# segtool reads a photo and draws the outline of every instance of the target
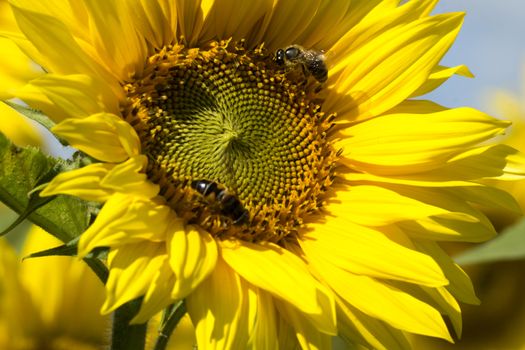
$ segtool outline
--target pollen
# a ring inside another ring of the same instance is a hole
[[[161,185],[161,194],[169,205],[189,223],[199,225],[219,238],[234,237],[249,241],[269,241],[277,243],[292,235],[296,235],[306,216],[319,210],[324,194],[333,181],[334,166],[337,156],[327,137],[335,115],[324,113],[315,95],[307,91],[307,79],[291,79],[275,61],[272,53],[261,46],[251,49],[246,48],[243,41],[237,42],[227,41],[213,42],[206,48],[187,48],[182,42],[166,47],[149,57],[143,75],[125,83],[127,98],[122,108],[127,120],[136,130],[142,143],[142,151],[150,158],[147,172],[150,180]],[[229,216],[217,195],[202,195],[190,185],[196,181],[216,184],[218,194],[228,193],[228,198],[236,198],[236,204],[246,211],[247,220],[239,223]]]

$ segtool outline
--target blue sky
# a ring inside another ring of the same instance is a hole
[[[437,91],[430,95],[432,99],[448,107],[454,107],[464,105],[472,106],[486,111],[495,112],[490,106],[490,92],[499,89],[509,90],[516,95],[520,94],[523,67],[525,67],[525,0],[441,0],[435,12],[437,13],[463,11],[467,13],[463,27],[455,43],[443,60],[443,64],[451,66],[465,63],[477,77],[473,79],[454,77]]]

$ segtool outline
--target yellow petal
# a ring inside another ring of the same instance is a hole
[[[48,114],[54,121],[58,122],[68,118],[83,118],[96,113],[104,112],[119,113],[118,101],[113,93],[105,87],[100,85],[89,76],[80,74],[72,75],[46,74],[33,80],[27,85],[17,90],[16,93],[17,97],[23,100],[32,107]],[[44,95],[48,98],[43,100],[40,94]]]
[[[275,349],[279,348],[278,342],[279,338],[277,334],[277,323],[278,321],[273,298],[267,293],[255,287],[251,286],[250,292],[255,294],[257,299],[257,311],[255,317],[253,331],[251,331],[248,347],[255,350]]]
[[[320,260],[312,259],[308,259],[333,290],[347,302],[371,317],[382,320],[394,327],[413,333],[439,337],[452,341],[442,318],[438,311],[401,290],[396,289],[381,281],[365,276],[358,276],[344,271],[338,267]]]
[[[191,46],[195,45],[201,34],[204,20],[208,15],[215,0],[181,0],[176,3],[180,33],[186,39]]]
[[[4,1],[0,2],[0,29],[3,30],[15,31],[18,30],[15,19],[11,11],[10,6],[8,1]]]
[[[153,1],[147,0],[130,0],[125,2],[133,18],[134,25],[137,29],[146,39],[150,43],[155,47],[159,49],[166,45],[170,44],[176,36],[177,30],[177,22],[176,3],[172,1],[168,0]]]
[[[461,302],[470,304],[479,305],[480,301],[476,295],[471,281],[467,274],[461,269],[437,243],[430,241],[417,240],[419,241],[413,241],[416,248],[432,256],[441,267],[450,283],[446,288]]]
[[[116,81],[110,78],[108,72],[103,70],[101,66],[82,50],[80,46],[75,40],[68,28],[58,19],[40,12],[34,11],[30,9],[12,5],[13,12],[17,20],[20,29],[41,54],[39,63],[41,64],[49,71],[60,74],[86,74],[90,76],[101,77],[102,80],[115,85],[119,85]],[[63,63],[68,61],[68,65]]]
[[[365,185],[359,185],[357,186],[334,188],[333,195],[327,202],[326,207],[329,213],[337,218],[344,219],[365,226],[381,226],[396,222],[411,220],[415,220],[437,215],[446,215],[457,219],[472,220],[468,215],[463,214],[459,211],[453,212],[442,208],[429,201],[423,202],[405,195],[401,192],[377,186]]]
[[[463,20],[463,14],[444,14],[420,19],[404,25],[396,26],[381,35],[376,35],[339,62],[338,64],[345,68],[336,81],[333,92],[327,97],[324,106],[327,110],[337,111],[340,118],[352,120],[356,118],[361,119],[379,115],[388,110],[407,98],[425,82],[432,69],[446,52],[455,39]]]
[[[198,349],[245,349],[249,338],[249,332],[248,316],[256,305],[251,304],[248,294],[248,284],[241,279],[239,275],[220,259],[218,258],[215,271],[186,298],[188,312],[196,329]]]
[[[432,306],[442,314],[448,316],[459,338],[460,337],[462,329],[461,311],[459,305],[453,296],[447,289],[449,286],[433,288],[421,285],[410,285],[393,281],[389,284],[406,292],[420,300]],[[409,237],[403,232],[395,227],[387,228],[389,237],[408,248],[420,251],[426,251],[423,249],[419,249]],[[446,254],[445,257],[450,260]]]
[[[335,146],[343,148],[343,156],[340,161],[349,167],[379,175],[391,175],[413,173],[428,171],[441,166],[448,160],[470,147],[504,132],[509,123],[492,118],[485,114],[470,108],[458,108],[435,113],[425,114],[424,119],[420,115],[410,114],[394,114],[376,118],[369,120],[341,131],[340,139]]]
[[[86,0],[85,4],[91,19],[90,24],[92,39],[97,53],[100,57],[100,62],[104,62],[110,71],[121,81],[128,79],[136,74],[140,75],[147,56],[146,46],[144,41],[135,28],[131,15],[126,5],[118,1],[104,1]]]
[[[506,157],[506,165],[504,169],[504,174],[497,177],[497,180],[508,180],[512,181],[517,180],[523,180],[525,177],[525,154],[518,151],[512,148],[513,151],[508,155]]]
[[[419,87],[416,91],[414,91],[411,97],[420,96],[428,93],[436,89],[445,82],[452,76],[457,74],[461,76],[470,78],[474,78],[474,75],[470,71],[467,66],[463,65],[452,67],[437,66],[433,69],[426,82]]]
[[[448,174],[452,177],[477,180],[482,179],[495,178],[500,179],[505,177],[505,173],[508,167],[512,165],[512,158],[520,153],[513,148],[502,144],[493,145],[478,147],[466,150],[448,161],[446,165],[438,171]],[[521,176],[523,176],[525,168],[523,163],[520,170]]]
[[[127,161],[116,165],[113,168],[105,177],[100,180],[100,187],[113,190],[113,191],[146,198],[153,198],[158,194],[160,186],[149,181],[145,173],[147,164],[147,158],[145,155],[131,156]]]
[[[446,218],[423,219],[416,222],[406,222],[397,224],[412,237],[420,239],[425,239],[439,241],[466,242],[483,242],[495,237],[497,233],[495,232],[494,228],[488,227],[477,222],[470,222],[446,219]]]
[[[423,286],[412,285],[408,285],[404,283],[390,282],[391,286],[396,287],[408,293],[419,300],[431,306],[442,314],[448,317],[451,322],[455,332],[459,339],[461,337],[462,327],[461,309],[458,303],[452,294],[447,289],[447,287],[432,288]]]
[[[324,349],[328,350],[332,350],[332,338],[329,334],[321,333],[301,312],[294,308],[289,304],[280,300],[275,300],[275,304],[281,316],[288,321],[295,331],[296,336],[302,349],[320,350]]]
[[[381,176],[365,173],[359,173],[351,171],[339,171],[338,175],[350,182],[361,183],[365,182],[370,183],[385,183],[416,186],[423,187],[458,187],[462,186],[469,187],[476,187],[482,186],[482,184],[470,181],[462,180],[454,180],[449,177],[445,171],[432,171],[421,173],[402,175],[397,175]]]
[[[159,186],[148,181],[146,175],[141,172],[145,168],[147,159],[144,155],[132,157],[123,163],[119,164],[96,163],[77,169],[58,174],[53,179],[40,194],[40,196],[48,196],[60,194],[66,194],[76,196],[86,200],[104,202],[113,194],[119,192],[146,198],[151,198],[157,195],[159,190]]]
[[[412,349],[404,332],[396,329],[375,318],[372,318],[353,307],[338,296],[336,298],[338,313],[338,324],[339,334],[342,338],[351,342],[361,344],[370,348],[381,350],[408,350]]]
[[[278,317],[277,323],[278,333],[278,337],[279,349],[301,349],[299,344],[296,336],[295,331],[289,323],[282,318],[284,317]]]
[[[386,114],[419,114],[417,115],[432,113],[441,112],[449,109],[429,100],[405,100],[388,111]]]
[[[519,203],[516,200],[510,193],[495,187],[487,186],[479,186],[475,187],[455,188],[455,193],[461,198],[469,202],[478,204],[484,208],[492,209],[491,208],[501,209],[518,214],[522,213]]]
[[[352,2],[351,10],[351,17],[355,17],[353,25],[349,30],[341,32],[336,43],[331,49],[330,53],[335,61],[331,70],[336,77],[340,71],[345,68],[341,63],[347,56],[375,38],[384,35],[394,28],[401,25],[405,26],[415,21],[428,15],[436,4],[438,0],[431,0],[409,1],[399,7],[399,0],[368,1],[362,0]]]
[[[304,314],[320,331],[329,334],[335,334],[335,306],[332,294],[311,275],[303,261],[293,253],[274,244],[256,244],[238,241],[221,241],[220,246],[222,256],[226,262],[230,266],[245,279],[252,284],[291,304]],[[296,294],[296,290],[301,290],[301,295]]]
[[[88,154],[97,159],[108,162],[123,162],[131,156],[140,154],[140,141],[134,129],[126,122],[117,116],[109,113],[98,113],[82,119],[66,119],[52,128],[53,133],[65,139],[74,147]]]
[[[167,230],[173,217],[173,213],[169,207],[154,202],[150,200],[134,196],[128,196],[120,194],[114,194],[109,199],[99,213],[95,221],[81,236],[78,246],[78,256],[83,257],[96,247],[117,247],[127,244],[148,241],[161,242],[166,240]]]
[[[523,167],[522,163],[515,166],[514,157],[519,155],[516,150],[505,145],[501,144],[497,145],[485,146],[468,149],[439,166],[431,170],[417,173],[393,175],[389,174],[383,176],[366,173],[360,173],[340,168],[338,174],[342,177],[353,182],[373,182],[399,184],[427,187],[478,187],[482,188],[483,184],[477,181],[484,179],[496,178],[499,179],[518,179],[522,177]],[[514,206],[507,199],[500,204]],[[514,173],[510,175],[510,168]]]
[[[167,257],[164,244],[158,243],[140,242],[142,243],[128,244],[120,248],[111,250],[108,255],[108,261],[109,275],[106,285],[107,296],[104,304],[101,310],[101,314],[108,314],[127,302],[137,298],[145,294],[159,271],[166,262],[168,257]]]
[[[100,181],[114,168],[115,164],[97,163],[77,169],[58,174],[53,179],[40,194],[42,197],[60,194],[66,194],[79,197],[86,200],[105,202],[114,191],[108,188],[104,188],[100,186]]]
[[[271,49],[275,49],[296,43],[296,40],[303,30],[305,30],[312,20],[314,15],[319,7],[321,0],[314,0],[306,2],[299,0],[275,1],[273,11],[266,33],[263,39],[265,45]]]
[[[0,37],[0,52],[2,55],[2,65],[0,65],[0,99],[9,99],[13,97],[17,89],[21,87],[31,80],[37,77],[43,73],[36,66],[16,44],[11,40]]]
[[[397,225],[410,233],[411,236],[425,239],[446,240],[453,240],[477,242],[486,240],[496,235],[496,233],[491,223],[483,213],[468,203],[455,192],[454,189],[442,189],[422,188],[406,186],[396,186],[393,185],[389,187],[403,195],[428,204],[445,209],[448,213],[440,214],[425,218],[418,219],[412,222],[408,221],[398,223]]]
[[[297,39],[297,43],[301,43],[305,47],[328,50],[348,32],[366,17],[373,16],[374,13],[391,13],[398,4],[398,0],[355,0],[350,3],[343,0],[322,0],[318,10],[313,18]],[[340,47],[334,51],[341,52]],[[333,61],[337,62],[337,58]]]
[[[183,299],[189,294],[205,279],[212,273],[217,262],[218,253],[216,243],[213,237],[208,233],[196,226],[191,226],[184,227],[183,223],[179,220],[175,220],[168,227],[173,233],[168,234],[167,244],[169,257],[169,263],[175,276],[175,283],[171,295],[173,299]]]
[[[335,217],[321,223],[312,223],[307,226],[311,229],[300,242],[307,259],[314,258],[318,260],[324,260],[341,269],[355,274],[401,281],[434,287],[446,285],[448,282],[438,264],[429,256],[403,246],[391,240],[382,232],[354,224],[345,217]]]
[[[63,110],[58,106],[55,105],[47,96],[43,94],[41,90],[30,84],[26,84],[17,90],[13,89],[11,91],[12,94],[18,98],[18,96],[26,103],[31,107],[40,111],[47,116],[53,116],[49,119],[54,119],[59,120],[64,114]]]
[[[325,50],[328,49],[327,43],[332,43],[336,41],[350,28],[351,22],[349,19],[354,13],[354,11],[358,11],[353,2],[337,0],[322,0],[318,8],[311,21],[296,40],[296,42],[307,48],[313,48]],[[373,4],[373,1],[368,2]]]
[[[147,322],[147,321],[171,304],[175,303],[175,299],[171,298],[170,292],[174,284],[174,277],[172,272],[168,263],[168,259],[165,259],[162,265],[154,274],[150,284],[142,300],[141,307],[139,311],[130,322],[132,324],[138,324]]]
[[[265,17],[272,9],[274,0],[254,0],[250,1],[236,0],[231,0],[227,1],[213,1],[213,5],[205,19],[203,30],[200,40],[214,39],[218,38],[222,39],[231,38],[238,40],[249,37],[255,26],[258,29],[255,25],[260,19]]]
[[[446,288],[447,287],[436,288],[420,287],[432,300],[428,302],[429,304],[433,301],[442,314],[447,315],[451,322],[455,332],[458,338],[461,338],[462,332],[462,319],[460,306],[454,297]]]
[[[32,11],[51,16],[57,19],[66,25],[69,30],[71,30],[74,35],[86,39],[88,33],[87,31],[89,26],[87,16],[83,2],[77,1],[50,0],[43,2],[35,2],[31,0],[8,0],[12,5]]]

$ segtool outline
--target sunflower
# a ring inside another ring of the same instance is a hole
[[[391,1],[387,0],[329,1],[268,0],[152,1],[9,1],[23,36],[4,33],[47,72],[25,85],[2,92],[3,96],[19,98],[59,123],[51,131],[98,162],[56,176],[40,195],[68,194],[104,204],[94,223],[81,235],[77,254],[82,257],[99,247],[109,248],[107,294],[101,313],[108,314],[129,301],[141,298],[141,309],[132,321],[139,324],[169,305],[184,299],[201,348],[328,348],[335,334],[352,344],[379,349],[409,349],[407,334],[415,333],[452,340],[443,318],[448,318],[458,337],[462,331],[459,302],[478,303],[468,276],[439,248],[442,241],[483,241],[496,235],[493,228],[476,204],[499,206],[516,211],[516,203],[504,192],[483,184],[481,180],[522,174],[515,150],[489,141],[510,125],[471,108],[447,108],[417,97],[435,89],[454,74],[471,75],[466,66],[444,67],[438,63],[452,44],[463,22],[463,13],[431,14],[436,0]]]
[[[68,257],[48,257],[21,261],[21,257],[58,244],[58,240],[37,227],[33,226],[24,244],[23,252],[18,257],[12,248],[4,239],[0,240],[0,281],[0,348],[13,350],[48,349],[77,349],[90,350],[99,349],[108,342],[109,317],[99,315],[97,310],[104,302],[104,287],[95,275],[86,265],[74,258]]]

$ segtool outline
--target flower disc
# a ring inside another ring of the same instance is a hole
[[[251,241],[260,239],[276,241],[294,231],[304,214],[315,210],[319,206],[320,196],[331,182],[330,175],[335,155],[326,138],[326,133],[330,126],[330,119],[304,90],[307,77],[291,80],[274,61],[271,53],[260,47],[253,50],[246,50],[241,43],[213,42],[208,50],[187,49],[182,44],[164,48],[150,58],[143,77],[126,85],[129,104],[127,118],[137,131],[142,143],[143,151],[151,160],[148,172],[150,178],[161,185],[163,195],[179,215],[202,225],[216,234],[227,235],[233,233]],[[247,209],[250,224],[240,229],[228,215],[220,215],[222,203],[219,198],[206,198],[191,188],[191,181],[205,180],[216,183],[218,188],[237,197],[240,205]]]

